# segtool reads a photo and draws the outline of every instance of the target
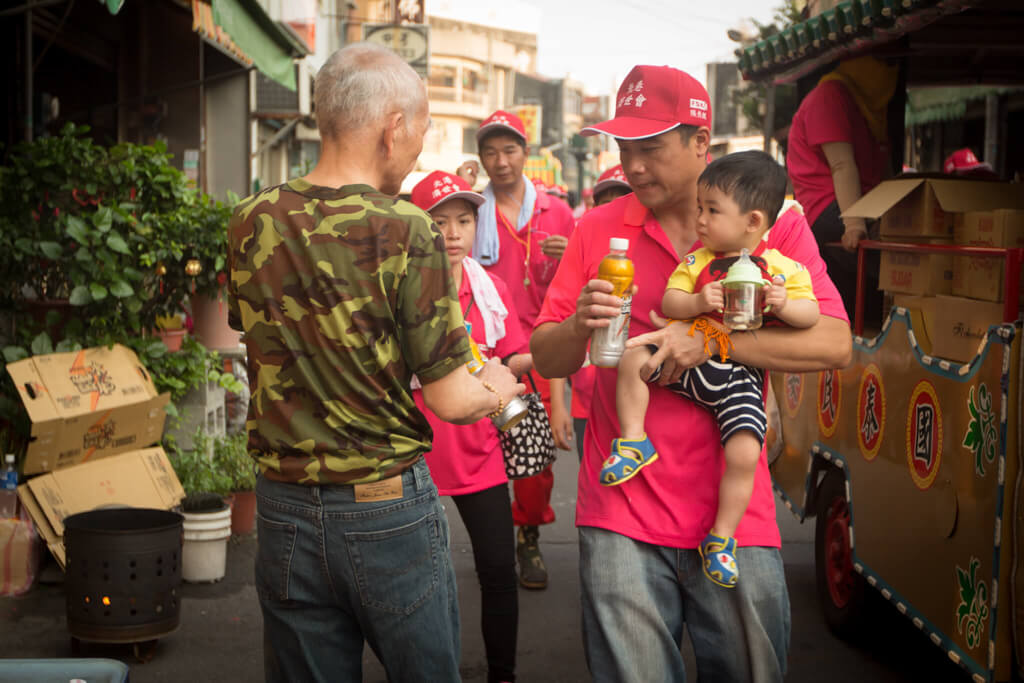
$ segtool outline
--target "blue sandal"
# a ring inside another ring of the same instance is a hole
[[[701,543],[698,549],[703,559],[703,569],[706,576],[715,584],[725,588],[734,588],[738,580],[738,568],[735,557],[736,549],[736,541],[734,537],[722,537],[709,533]]]
[[[637,474],[639,470],[657,459],[658,455],[651,442],[645,434],[642,440],[613,439],[610,456],[604,461],[600,474],[600,484],[607,486],[612,486],[620,484],[630,479]]]

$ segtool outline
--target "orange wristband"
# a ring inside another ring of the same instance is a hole
[[[713,325],[706,318],[698,318],[693,321],[688,332],[688,336],[694,336],[694,333],[700,331],[704,336],[704,351],[710,357],[714,355],[710,349],[710,341],[713,340],[717,342],[718,346],[718,354],[722,362],[728,361],[729,355],[729,351],[734,347],[727,331],[722,330]]]

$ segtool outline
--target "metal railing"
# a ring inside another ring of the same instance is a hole
[[[866,250],[890,251],[908,253],[942,253],[954,255],[1003,259],[1005,264],[1004,279],[1003,322],[1012,322],[1017,319],[1020,305],[1020,289],[1022,266],[1024,259],[1024,248],[1011,248],[934,244],[924,244],[868,240],[861,240],[858,245],[857,286],[854,331],[859,337],[863,333],[864,301],[861,295],[864,290],[865,280],[864,270]]]

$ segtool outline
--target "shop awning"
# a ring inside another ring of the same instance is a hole
[[[831,62],[871,51],[879,46],[896,40],[944,17],[984,4],[984,0],[845,0],[833,8],[761,41],[736,50],[741,73],[746,80],[772,80],[777,83],[790,82]]]
[[[295,64],[294,58],[308,52],[282,28],[270,18],[255,0],[191,0],[194,30],[223,48],[246,65],[253,65],[270,78],[291,90],[296,90]]]
[[[957,120],[964,118],[969,102],[983,100],[990,94],[1000,95],[1024,90],[1020,88],[981,86],[969,86],[967,87],[943,87],[914,89],[908,90],[905,117],[905,125],[920,125],[933,122]]]

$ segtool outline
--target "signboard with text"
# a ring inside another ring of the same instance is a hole
[[[511,108],[511,112],[517,115],[523,122],[526,132],[527,144],[535,147],[539,147],[541,143],[542,105],[527,104],[525,105],[516,105]]]
[[[429,26],[408,24],[401,25],[387,24],[373,24],[365,23],[363,27],[363,40],[383,46],[393,51],[409,64],[420,76],[426,78],[428,71],[429,43]]]

